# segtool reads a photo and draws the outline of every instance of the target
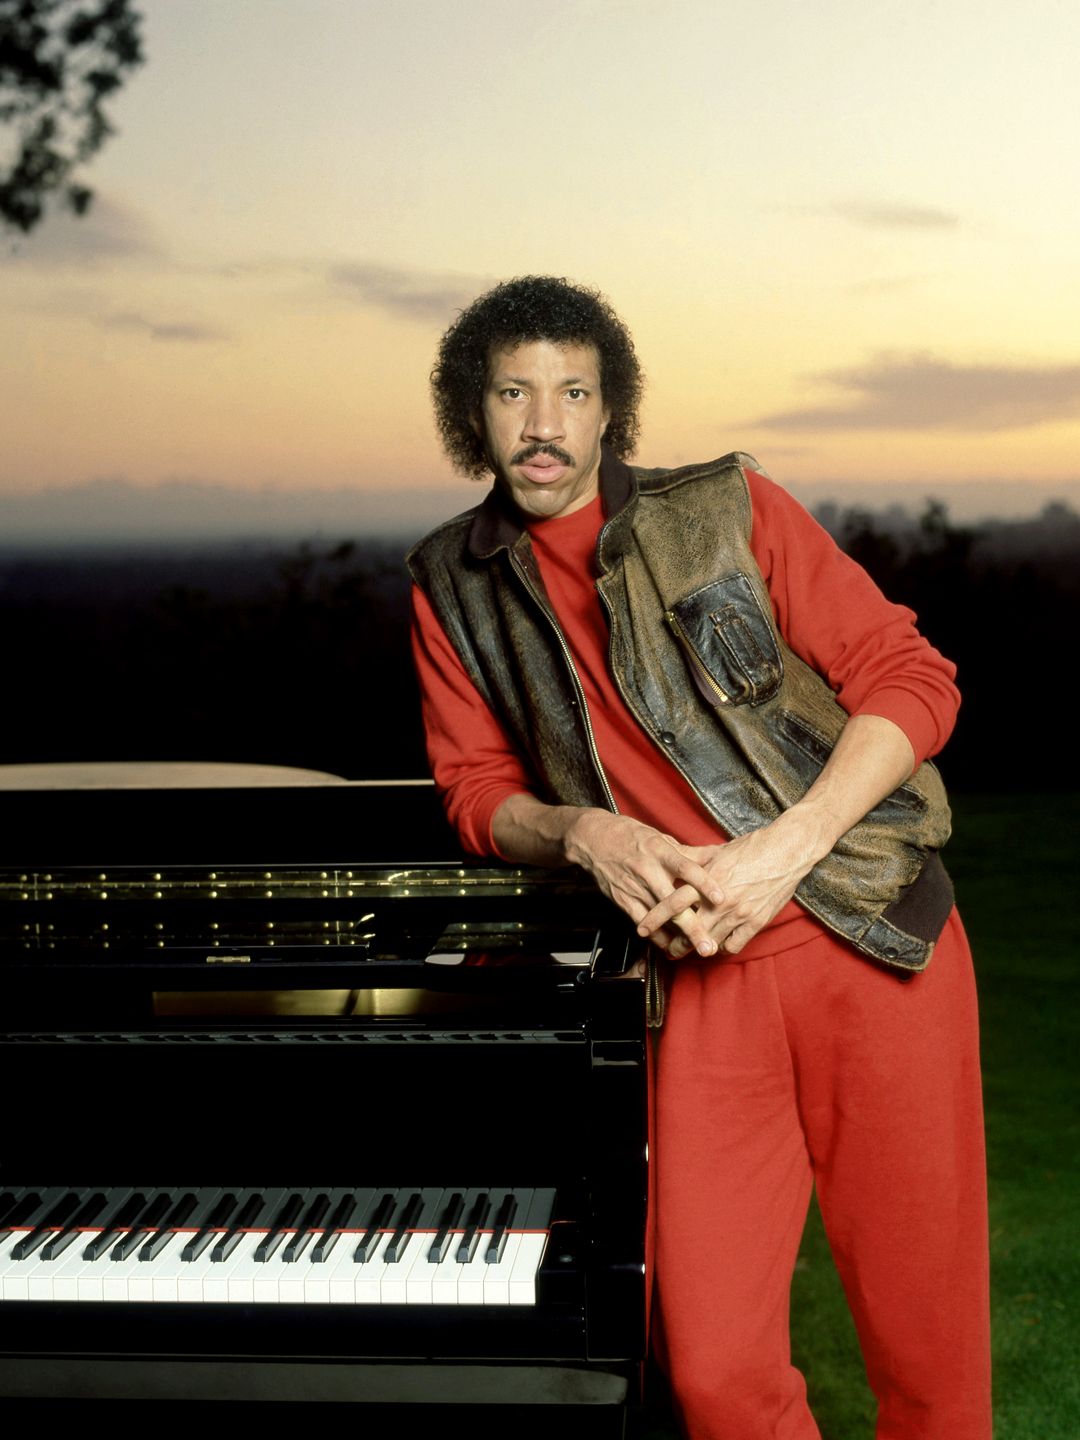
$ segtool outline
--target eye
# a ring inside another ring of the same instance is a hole
[[[499,392],[503,398],[513,400],[521,397],[523,393],[519,387],[506,387]]]
[[[566,393],[568,398],[572,400],[582,399],[586,397],[587,392],[579,387],[572,387]]]

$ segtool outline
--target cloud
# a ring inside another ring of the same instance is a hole
[[[859,227],[880,230],[951,230],[961,225],[961,216],[937,206],[868,200],[850,199],[815,205],[769,205],[766,210],[798,217],[806,217],[838,219]]]
[[[85,216],[79,217],[64,209],[55,209],[49,212],[31,234],[13,239],[6,246],[9,258],[28,266],[47,268],[82,267],[121,260],[163,258],[164,250],[148,223],[132,209],[99,193]]]
[[[960,365],[925,354],[902,356],[886,354],[851,370],[823,373],[813,378],[855,395],[852,403],[776,412],[751,423],[764,429],[799,431],[853,430],[925,430],[1000,431],[1080,418],[1080,364],[1048,366]]]
[[[960,216],[934,206],[913,205],[859,201],[832,202],[823,213],[831,214],[861,227],[877,229],[951,229],[960,225]]]
[[[134,313],[117,313],[100,319],[98,323],[104,328],[143,331],[153,340],[170,342],[201,343],[225,340],[230,337],[225,332],[213,326],[196,323],[170,322],[155,321]]]
[[[331,267],[330,278],[334,285],[348,290],[364,303],[376,306],[396,315],[423,322],[449,323],[455,312],[467,306],[484,287],[485,282],[467,277],[445,277],[422,271],[410,271],[377,264],[347,263]]]

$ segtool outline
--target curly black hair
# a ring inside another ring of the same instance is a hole
[[[633,455],[640,428],[638,413],[643,387],[643,377],[629,331],[600,292],[552,276],[524,276],[504,282],[477,298],[443,334],[431,380],[436,419],[443,445],[456,470],[478,479],[490,469],[484,443],[469,421],[480,413],[492,350],[542,340],[562,344],[592,344],[599,355],[601,395],[610,415],[604,440],[623,460]]]

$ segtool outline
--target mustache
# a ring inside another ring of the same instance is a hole
[[[511,457],[511,464],[524,464],[541,455],[547,456],[566,466],[573,467],[576,463],[572,456],[567,452],[550,442],[534,442],[521,450]]]

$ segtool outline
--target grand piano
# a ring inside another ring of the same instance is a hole
[[[4,1095],[0,1163],[0,1396],[9,1402],[301,1402],[382,1407],[443,1405],[615,1434],[639,1397],[644,1350],[646,1099],[642,982],[624,977],[641,946],[617,912],[576,875],[462,861],[426,783],[341,783],[331,778],[229,774],[192,784],[141,783],[0,790],[0,945]]]

